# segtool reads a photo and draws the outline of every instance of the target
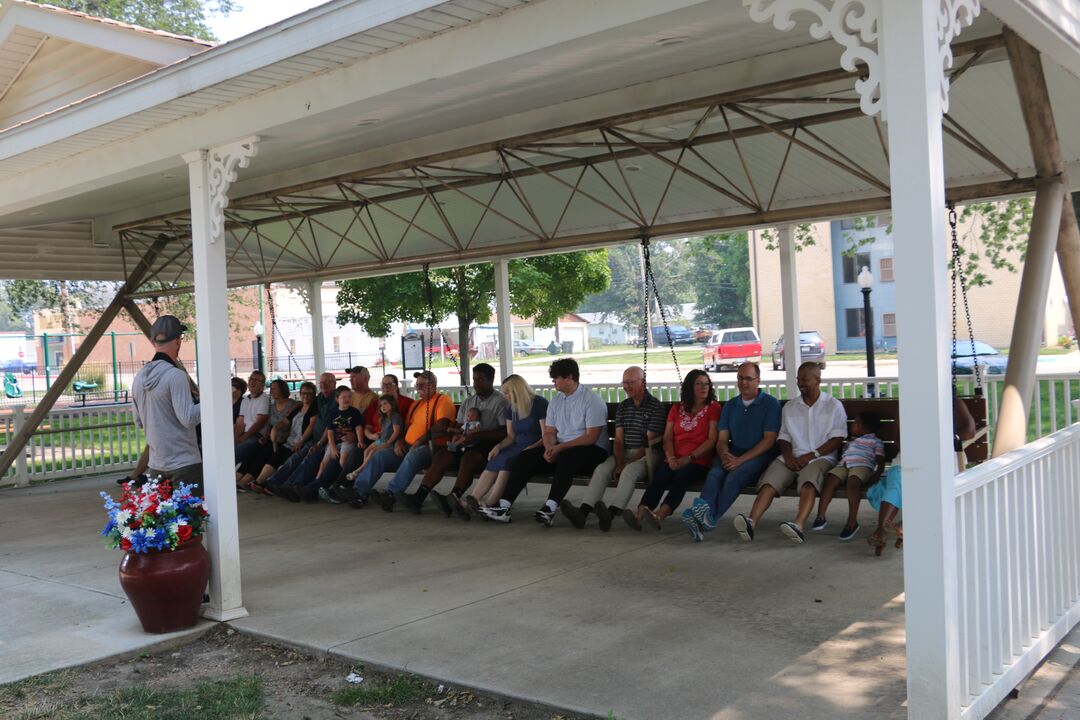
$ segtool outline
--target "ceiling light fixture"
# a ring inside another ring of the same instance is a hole
[[[637,172],[642,169],[640,165],[632,163],[628,163],[623,165],[623,169],[628,172]]]
[[[684,36],[676,36],[663,38],[656,41],[655,45],[662,47],[672,46],[682,44],[688,41],[688,38]]]
[[[378,123],[380,119],[374,118],[366,118],[368,119],[363,119],[356,122],[356,127],[363,127],[373,125]]]

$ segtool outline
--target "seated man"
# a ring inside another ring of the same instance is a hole
[[[235,427],[235,462],[242,463],[251,457],[259,448],[259,441],[267,428],[270,412],[270,396],[264,392],[265,382],[265,374],[260,370],[253,370],[248,380],[248,395],[241,400],[240,411]]]
[[[376,452],[355,479],[349,503],[356,507],[362,506],[370,496],[381,505],[384,510],[392,512],[396,500],[404,501],[404,492],[417,474],[430,466],[434,448],[441,448],[447,441],[445,430],[454,418],[454,404],[448,396],[437,392],[437,377],[430,370],[417,373],[415,382],[418,400],[409,408],[405,421],[405,436],[392,447]],[[372,488],[384,472],[396,471],[386,493],[376,491]]]
[[[318,468],[324,455],[326,443],[326,431],[331,415],[339,409],[335,397],[336,376],[332,373],[324,372],[319,377],[319,392],[315,399],[317,414],[308,443],[288,458],[266,482],[267,488],[276,495],[297,502],[301,501],[301,496],[292,490],[301,486],[306,486],[316,479]]]
[[[572,485],[574,476],[578,474],[591,474],[600,463],[607,459],[610,442],[606,429],[607,421],[607,407],[602,398],[584,385],[579,384],[579,370],[577,362],[570,357],[554,361],[549,368],[549,374],[558,392],[548,406],[543,442],[540,446],[522,452],[512,463],[504,499],[512,503],[524,488],[530,478],[539,475],[551,475],[552,483],[548,498],[544,506],[534,514],[534,520],[550,528],[561,502]]]
[[[774,499],[792,482],[798,482],[799,503],[795,520],[782,523],[780,527],[782,533],[795,543],[802,543],[805,539],[804,526],[827,474],[837,461],[837,452],[847,434],[847,418],[843,405],[835,397],[820,392],[820,367],[812,361],[799,366],[797,380],[800,396],[789,401],[783,406],[781,427],[778,438],[781,455],[769,464],[757,485],[757,494],[749,517],[741,513],[734,518],[735,528],[745,542],[753,541],[756,526]]]
[[[589,513],[596,513],[601,531],[610,531],[613,516],[620,515],[627,506],[638,482],[649,479],[653,458],[649,457],[651,445],[663,436],[667,414],[661,402],[648,392],[645,386],[644,372],[641,367],[633,366],[623,371],[622,384],[627,397],[619,404],[616,412],[614,446],[612,455],[595,468],[580,506],[575,506],[568,500],[563,500],[560,506],[563,513],[577,529],[583,529]],[[602,499],[613,478],[618,483],[608,505]]]
[[[705,533],[715,529],[717,521],[734,503],[742,489],[757,481],[775,454],[776,441],[781,425],[781,406],[776,398],[760,390],[760,370],[757,363],[745,362],[737,370],[737,384],[739,396],[725,403],[718,423],[717,454],[699,498],[695,499],[692,507],[683,511],[682,520],[693,540],[701,543]]]
[[[448,445],[437,450],[419,488],[415,494],[406,496],[406,507],[418,513],[429,493],[445,516],[450,517],[456,507],[460,509],[463,517],[468,518],[459,500],[478,474],[483,471],[492,448],[506,437],[504,417],[507,409],[507,400],[494,386],[495,369],[488,363],[479,363],[472,370],[473,387],[475,392],[460,405],[455,423],[448,429],[453,430],[464,428],[470,412],[479,412],[479,430],[465,434],[461,444],[466,447],[451,449]],[[458,470],[456,481],[448,497],[433,490],[447,471]]]

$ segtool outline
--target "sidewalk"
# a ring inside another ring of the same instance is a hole
[[[1019,688],[1019,698],[1007,699],[989,716],[987,720],[1075,720],[1080,717],[1080,626],[1076,626],[1046,659],[1043,663]]]

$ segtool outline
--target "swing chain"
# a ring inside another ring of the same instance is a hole
[[[951,284],[952,320],[952,362],[951,367],[952,383],[955,388],[957,376],[957,360],[958,355],[957,334],[957,304],[956,300],[957,282],[959,281],[960,291],[967,328],[971,357],[973,361],[974,389],[975,396],[983,396],[982,381],[978,358],[974,350],[974,339],[973,326],[969,307],[966,274],[964,270],[963,251],[959,243],[957,230],[958,218],[954,203],[950,200],[947,204],[948,218],[951,234],[951,251],[952,261]]]
[[[280,339],[292,365],[295,366],[298,375],[303,377],[304,373],[292,353],[288,343],[281,332],[276,321],[276,311],[270,282],[266,284],[267,306],[270,315],[271,329],[270,358],[271,366],[275,358],[273,337]],[[319,289],[321,292],[321,284]]]
[[[646,316],[652,311],[648,304],[649,294],[649,286],[652,285],[652,294],[656,300],[668,345],[681,384],[682,376],[673,342],[665,309],[660,297],[652,268],[649,241],[647,237],[642,239],[643,254],[645,270],[646,298],[647,303],[645,308]],[[645,337],[645,362],[647,363],[647,353],[649,338]],[[645,369],[647,372],[647,364]]]

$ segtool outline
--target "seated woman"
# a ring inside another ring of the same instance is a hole
[[[265,450],[241,465],[240,471],[242,475],[239,481],[251,490],[269,495],[274,494],[264,485],[270,476],[294,453],[299,451],[310,443],[315,420],[319,414],[315,400],[317,391],[314,383],[308,381],[301,384],[299,392],[301,401],[294,407],[288,425],[274,425],[270,434],[273,441],[269,447],[269,452]],[[271,392],[276,392],[272,383]]]
[[[265,429],[256,446],[241,463],[236,475],[237,490],[244,493],[251,480],[247,479],[249,475],[254,479],[275,452],[275,445],[281,445],[288,433],[291,421],[300,405],[290,398],[289,386],[284,380],[277,378],[270,383],[269,390],[270,399],[269,408],[269,418]],[[274,443],[274,436],[279,431],[283,432],[282,443]]]
[[[624,509],[623,518],[633,529],[641,531],[643,518],[659,531],[663,520],[677,509],[690,486],[703,481],[711,465],[717,437],[717,426],[721,407],[716,401],[711,379],[704,371],[696,369],[688,373],[681,386],[681,401],[673,405],[668,415],[663,438],[665,462],[658,464],[654,472],[652,481],[643,495],[637,509]]]
[[[538,396],[521,376],[513,373],[504,380],[501,390],[508,402],[505,418],[507,433],[506,437],[489,452],[487,465],[470,493],[464,494],[460,502],[468,515],[479,512],[487,518],[501,522],[510,522],[509,503],[501,500],[509,475],[509,465],[522,451],[541,445],[548,403],[545,398]]]

